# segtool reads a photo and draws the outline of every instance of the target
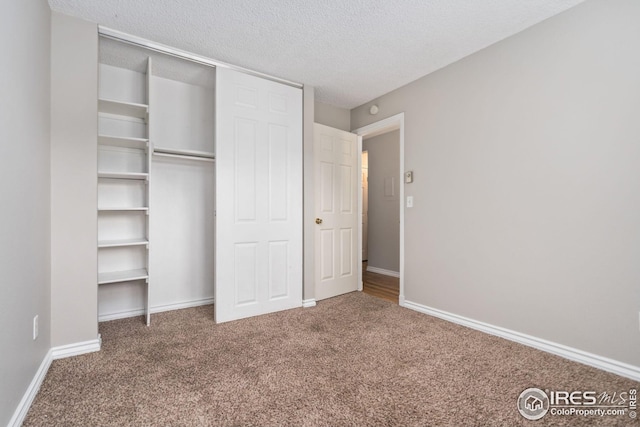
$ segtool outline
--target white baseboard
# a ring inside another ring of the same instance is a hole
[[[316,300],[312,298],[313,299],[307,299],[302,301],[302,307],[307,308],[316,306]]]
[[[54,347],[47,352],[36,373],[25,393],[8,424],[9,427],[19,427],[23,422],[36,396],[53,360],[98,351],[100,350],[101,342],[100,337],[96,338],[98,339],[66,345]]]
[[[156,313],[200,306],[214,304],[214,298],[206,298],[197,300],[153,306],[150,308],[151,314]],[[141,316],[145,314],[145,309],[134,309],[132,310],[127,310],[116,312],[101,314],[97,317],[99,322],[114,320],[132,317]]]
[[[52,350],[50,349],[44,357],[36,373],[8,424],[8,427],[17,427],[21,426],[37,394],[49,368],[52,362]]]
[[[384,275],[399,278],[401,273],[394,271],[380,268],[372,266],[367,266],[366,270],[369,272],[380,274]]]
[[[632,379],[636,381],[640,381],[640,367],[632,365],[563,345],[539,338],[471,319],[409,301],[404,301],[404,307],[454,323],[525,345],[587,365],[625,377]]]
[[[132,310],[127,310],[102,314],[98,315],[98,321],[101,322],[121,319],[126,318],[141,316],[145,314],[145,309],[134,309]]]
[[[214,298],[206,298],[202,299],[188,301],[184,301],[184,302],[159,305],[151,307],[151,313],[158,313],[162,312],[195,307],[206,305],[210,305],[214,304]]]
[[[53,360],[79,355],[93,352],[100,351],[101,345],[101,340],[99,336],[97,339],[55,347],[51,348],[52,356]]]

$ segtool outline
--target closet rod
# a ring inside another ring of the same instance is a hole
[[[287,85],[297,88],[303,88],[302,84],[291,81],[230,64],[213,60],[209,58],[178,49],[119,31],[100,25],[98,25],[98,34],[103,37],[136,46],[193,62],[212,67],[218,67],[231,69]]]
[[[191,160],[196,160],[210,162],[215,162],[215,157],[211,156],[200,155],[194,154],[177,154],[169,151],[153,150],[153,155],[164,157],[170,157],[186,159]]]

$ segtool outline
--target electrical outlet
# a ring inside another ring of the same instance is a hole
[[[35,315],[33,319],[33,340],[36,340],[38,336],[38,315]]]

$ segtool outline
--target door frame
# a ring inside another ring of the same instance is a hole
[[[400,183],[399,187],[400,233],[399,239],[400,245],[399,252],[399,305],[403,307],[405,303],[404,282],[404,272],[405,258],[404,247],[405,225],[405,208],[404,201],[405,197],[404,180],[404,111],[395,115],[356,129],[352,130],[358,137],[358,152],[362,153],[362,141],[364,137],[372,137],[395,130],[399,130],[399,156],[400,160],[398,182]],[[362,224],[361,220],[359,225],[358,254],[358,266],[362,265]],[[362,215],[362,191],[358,191],[358,213],[360,219]],[[362,275],[362,269],[358,268],[359,274],[358,290],[362,291],[363,286]],[[360,154],[358,157],[358,169],[362,170],[362,158]],[[362,188],[362,175],[360,172],[358,180],[358,188]]]

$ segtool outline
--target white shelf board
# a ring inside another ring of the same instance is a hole
[[[100,207],[99,206],[98,211],[148,211],[149,207]]]
[[[101,248],[128,247],[129,246],[141,246],[146,245],[150,242],[145,238],[139,238],[137,239],[133,239],[111,240],[106,240],[98,241],[98,247]]]
[[[143,149],[147,149],[149,140],[144,138],[123,137],[104,135],[98,135],[98,141],[99,145],[108,146],[126,148]]]
[[[98,285],[105,284],[123,282],[136,280],[147,279],[148,277],[148,273],[146,269],[138,269],[134,270],[98,273]]]
[[[98,172],[98,178],[122,179],[137,180],[148,180],[148,173],[142,173],[120,172]]]
[[[98,111],[104,113],[146,119],[148,112],[148,105],[119,101],[108,99],[99,99],[98,107]]]

